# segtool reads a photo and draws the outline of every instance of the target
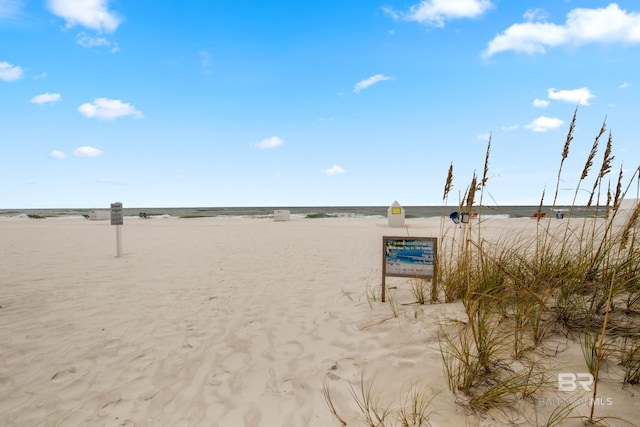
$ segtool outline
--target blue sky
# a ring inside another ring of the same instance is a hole
[[[179,1],[135,0],[0,0],[0,208],[105,207],[118,200],[128,207],[387,205],[396,200],[405,205],[440,205],[448,167],[453,162],[454,185],[449,201],[455,205],[475,172],[482,173],[488,136],[492,136],[487,199],[500,205],[537,204],[545,187],[550,204],[567,130],[574,111],[578,107],[577,129],[564,170],[560,202],[570,202],[591,145],[605,118],[613,136],[614,176],[622,165],[628,178],[640,163],[640,5],[637,1],[555,0],[523,1],[491,0],[323,0],[293,1],[239,0]]]

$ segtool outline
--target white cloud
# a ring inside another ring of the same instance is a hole
[[[324,174],[330,176],[342,174],[346,173],[346,170],[341,167],[338,165],[333,165],[332,167],[323,171]]]
[[[475,18],[481,15],[493,6],[490,0],[423,0],[409,8],[408,12],[397,12],[390,8],[383,8],[384,11],[395,19],[399,19],[423,23],[437,27],[443,27],[446,20],[469,18]]]
[[[55,93],[53,94],[47,93],[43,94],[41,94],[34,97],[30,100],[30,104],[31,103],[42,105],[48,103],[54,103],[60,100],[61,98],[61,94]]]
[[[258,143],[255,146],[261,149],[269,149],[277,147],[283,145],[284,143],[282,139],[276,136],[275,136],[268,138],[264,139]]]
[[[489,141],[491,135],[492,134],[488,133],[477,134],[476,138],[483,141]]]
[[[499,52],[508,51],[523,52],[528,54],[545,53],[547,48],[555,47],[564,45],[577,46],[593,43],[607,43],[640,44],[640,13],[623,11],[616,3],[612,3],[606,7],[597,9],[577,8],[569,12],[565,23],[561,25],[545,22],[529,22],[514,24],[490,41],[483,55],[489,57]]]
[[[98,47],[107,46],[111,46],[111,42],[104,37],[96,37],[90,36],[82,32],[78,34],[76,41],[79,45],[86,48]]]
[[[15,66],[5,61],[0,62],[0,80],[9,81],[15,81],[21,79],[23,76],[23,69],[19,66]]]
[[[628,82],[626,82],[622,83],[619,87],[620,89],[624,89],[628,88],[632,86],[632,84]]]
[[[553,88],[548,89],[548,95],[549,99],[558,100],[574,104],[586,105],[590,105],[590,99],[595,97],[587,87],[577,89],[569,90],[561,90],[557,91]]]
[[[104,153],[100,150],[94,147],[88,146],[80,146],[82,147],[78,147],[74,152],[74,155],[81,157],[93,158],[98,157]]]
[[[517,124],[513,125],[503,126],[501,129],[506,132],[515,131],[519,129],[519,125]]]
[[[524,127],[534,132],[545,132],[552,129],[556,129],[564,124],[563,120],[556,118],[551,118],[543,116],[540,116],[534,120],[534,121]]]
[[[527,10],[523,16],[528,22],[537,21],[545,20],[548,16],[547,12],[542,9],[538,8],[534,8],[536,9],[531,9]]]
[[[20,15],[24,2],[21,0],[0,0],[0,19],[5,18],[10,19]]]
[[[381,74],[377,74],[361,81],[356,84],[353,90],[354,93],[358,93],[367,88],[373,85],[382,81],[389,80],[392,78]]]
[[[94,30],[98,32],[105,32],[109,33],[115,31],[123,20],[113,12],[108,10],[108,6],[109,0],[48,0],[49,10],[66,21],[66,27],[71,28],[77,25]]]
[[[131,116],[137,119],[144,118],[143,114],[132,105],[121,101],[105,98],[97,98],[91,103],[85,103],[78,107],[78,111],[86,117],[91,118],[96,118],[102,120],[113,120],[120,117],[127,116]]]
[[[61,160],[65,159],[66,157],[65,153],[61,151],[53,149],[50,153],[50,155],[49,156],[54,159]]]
[[[212,61],[213,57],[211,53],[207,51],[201,51],[199,52],[198,52],[200,59],[200,64],[204,67],[208,67],[212,65]]]
[[[548,100],[534,99],[533,104],[534,107],[543,108],[548,106],[550,102]]]

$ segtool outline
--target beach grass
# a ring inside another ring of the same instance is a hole
[[[536,232],[533,237],[510,235],[494,241],[483,233],[483,202],[489,183],[490,139],[487,147],[482,176],[474,173],[459,204],[460,212],[478,212],[478,219],[457,227],[445,227],[446,213],[442,215],[437,259],[438,273],[428,297],[422,283],[414,282],[412,292],[418,304],[461,301],[465,316],[440,321],[440,353],[449,388],[456,402],[476,413],[488,414],[493,410],[516,411],[527,403],[537,415],[534,396],[556,391],[557,383],[551,370],[542,363],[545,343],[550,337],[581,341],[585,366],[593,378],[589,415],[583,418],[586,423],[599,423],[596,405],[601,369],[610,361],[622,366],[619,384],[640,384],[640,264],[639,235],[640,203],[630,213],[621,209],[622,201],[640,181],[638,167],[625,182],[622,165],[612,187],[607,181],[613,164],[611,131],[607,140],[599,169],[594,174],[593,166],[606,132],[606,122],[602,123],[588,154],[567,215],[559,225],[554,218],[535,217]],[[576,108],[563,146],[551,208],[556,206],[564,165],[570,154],[577,118]],[[541,423],[548,426],[559,425],[572,414],[576,405],[559,405]],[[589,192],[588,208],[594,214],[576,219],[572,214],[580,190]],[[365,387],[357,394],[352,390],[352,397],[362,413],[371,413],[370,389]],[[451,163],[444,186],[443,203],[446,207],[454,179],[453,167]],[[424,395],[414,390],[414,408],[428,400]],[[394,317],[398,316],[397,300],[389,298]],[[378,425],[384,410],[378,418],[366,420],[368,425]],[[543,189],[539,207],[541,213],[546,193]]]
[[[585,364],[594,379],[588,421],[596,420],[595,407],[600,371],[605,362],[617,354],[625,372],[621,382],[637,382],[640,365],[638,337],[630,332],[637,325],[640,275],[637,242],[640,205],[636,205],[629,217],[616,221],[620,213],[620,205],[632,184],[638,180],[638,168],[625,186],[619,173],[614,194],[606,188],[607,202],[603,207],[599,203],[604,187],[604,179],[612,169],[612,138],[610,133],[599,170],[590,186],[588,207],[596,211],[592,218],[573,218],[571,214],[579,189],[587,184],[606,126],[604,122],[594,141],[577,184],[573,203],[560,234],[551,230],[551,220],[538,215],[535,238],[528,240],[520,236],[494,242],[482,236],[481,217],[473,231],[471,224],[459,232],[461,236],[447,236],[442,227],[441,240],[451,242],[440,251],[440,278],[446,301],[461,299],[467,318],[449,323],[442,330],[441,352],[445,371],[449,379],[449,389],[455,394],[461,393],[473,409],[482,411],[544,390],[553,384],[536,362],[535,352],[552,332],[562,331],[566,336],[581,336]],[[483,176],[479,182],[475,174],[465,193],[467,213],[474,210],[477,191],[481,202],[487,181],[489,142]],[[564,162],[569,155],[576,119],[574,114],[562,153],[553,203],[555,207]],[[548,423],[553,424],[569,415],[571,408],[565,408],[552,415]],[[527,360],[528,368],[514,371],[514,361]],[[451,187],[451,168],[445,186],[445,196]],[[545,198],[544,190],[540,203],[540,212]]]

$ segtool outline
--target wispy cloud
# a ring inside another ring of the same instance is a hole
[[[129,116],[133,117],[137,119],[144,118],[143,114],[132,105],[119,100],[104,98],[97,98],[91,103],[86,103],[79,106],[78,111],[87,118],[94,118],[102,120],[113,120],[120,117]]]
[[[491,133],[482,133],[477,135],[476,134],[476,138],[479,140],[484,141],[489,141],[490,137],[491,137]]]
[[[544,9],[538,8],[533,8],[535,9],[530,9],[525,12],[523,16],[526,20],[530,22],[535,21],[539,21],[544,20],[547,18],[548,14]]]
[[[198,53],[200,65],[202,67],[202,71],[204,74],[208,74],[211,72],[213,65],[213,56],[210,52],[206,51],[199,51]]]
[[[30,101],[30,103],[41,105],[49,103],[54,103],[60,100],[61,98],[61,94],[57,93],[45,93],[33,97]]]
[[[626,44],[640,44],[640,14],[635,12],[627,12],[614,3],[610,3],[607,7],[594,9],[582,8],[575,8],[567,14],[566,22],[560,25],[547,22],[529,22],[514,24],[493,38],[488,45],[482,56],[490,57],[500,52],[511,51],[533,54],[545,53],[547,49],[564,45],[577,46],[594,43],[611,44],[615,43]]]
[[[88,146],[81,146],[76,149],[73,154],[76,156],[80,157],[93,158],[101,156],[104,152],[99,149],[94,147]]]
[[[66,158],[66,154],[64,152],[54,149],[50,152],[49,156],[54,159],[61,160],[62,160]]]
[[[49,0],[48,3],[49,10],[55,15],[65,20],[67,28],[71,28],[77,25],[102,33],[103,32],[110,33],[116,30],[122,20],[115,12],[109,10],[109,0]]]
[[[284,141],[280,138],[276,136],[271,136],[273,137],[267,138],[262,140],[256,144],[254,145],[258,148],[263,149],[270,149],[278,147],[284,144]]]
[[[410,7],[407,12],[399,12],[384,6],[383,11],[397,20],[413,21],[437,27],[443,27],[448,20],[468,18],[475,18],[480,16],[493,7],[491,0],[423,0],[418,3]]]
[[[392,78],[381,74],[377,74],[361,81],[356,84],[353,90],[354,93],[358,93],[367,88],[373,85],[382,81],[389,80]]]
[[[519,129],[519,125],[517,124],[513,125],[502,126],[501,130],[507,132],[515,131]]]
[[[76,42],[81,46],[85,48],[104,47],[111,47],[111,51],[115,53],[119,51],[119,47],[117,43],[110,40],[102,36],[92,36],[82,32],[77,35]]]
[[[619,87],[620,89],[624,89],[628,88],[632,86],[632,84],[628,82],[626,82],[622,83]]]
[[[346,173],[345,169],[338,165],[333,165],[332,167],[323,171],[324,175],[332,176]]]
[[[101,184],[116,185],[120,186],[125,184],[122,181],[116,180],[110,178],[104,177],[100,177],[102,178],[97,179],[97,183]]]
[[[529,124],[524,127],[534,132],[545,132],[549,130],[556,129],[563,125],[564,121],[560,119],[556,118],[551,118],[543,116],[540,116],[533,121]]]
[[[0,19],[12,19],[20,15],[24,2],[21,0],[0,0]]]
[[[5,61],[0,62],[0,80],[9,81],[15,81],[20,79],[23,77],[24,73],[20,66],[15,66]]]
[[[590,105],[590,100],[596,96],[586,87],[570,90],[557,90],[553,88],[548,89],[548,95],[549,99],[562,101],[570,103],[584,105],[586,106]]]
[[[533,104],[534,107],[543,108],[548,106],[550,102],[547,100],[538,99],[534,99]]]

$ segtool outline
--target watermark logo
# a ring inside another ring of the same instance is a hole
[[[592,391],[592,386],[594,382],[594,376],[590,373],[558,373],[558,391],[565,392],[572,392],[577,390],[584,391]]]

